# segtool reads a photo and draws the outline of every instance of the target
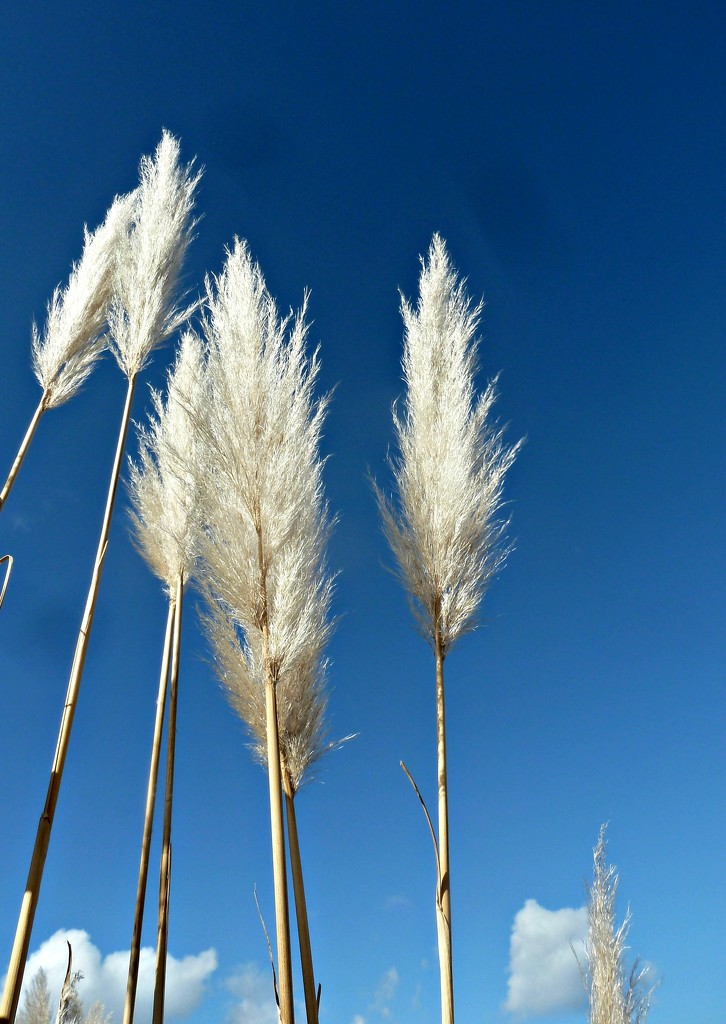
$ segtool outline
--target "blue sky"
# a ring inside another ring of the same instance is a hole
[[[511,440],[528,437],[506,486],[516,550],[484,601],[481,624],[447,659],[455,983],[459,1018],[496,1024],[521,1019],[506,1009],[512,927],[541,926],[547,950],[558,950],[573,920],[554,912],[580,907],[599,825],[609,821],[610,855],[621,871],[620,913],[633,909],[631,944],[662,978],[650,1019],[656,1024],[721,1024],[724,1018],[725,821],[724,559],[724,13],[716,3],[574,4],[310,4],[94,4],[26,4],[4,13],[0,67],[2,393],[0,455],[8,467],[40,395],[30,367],[30,327],[81,251],[83,224],[98,225],[114,194],[134,187],[138,160],[168,128],[205,168],[185,283],[195,294],[236,234],[246,238],[282,308],[297,307],[310,287],[311,338],[321,346],[321,391],[337,386],[325,433],[327,495],[340,520],[330,548],[340,623],[331,646],[331,732],[360,736],[330,758],[298,803],[322,1020],[342,1024],[425,1024],[439,1019],[431,848],[419,807],[397,763],[406,759],[431,806],[435,795],[433,659],[413,626],[379,528],[367,473],[386,483],[391,404],[401,392],[399,291],[415,295],[419,256],[439,230],[475,298],[484,297],[480,382],[501,371],[499,414]],[[0,618],[0,821],[0,973],[9,953],[93,558],[125,385],[108,358],[76,399],[45,417],[0,523],[0,548],[16,558],[12,582]],[[31,947],[38,963],[51,963],[61,930],[73,929],[88,992],[113,1004],[119,952],[128,949],[156,685],[165,618],[164,596],[130,543],[123,494],[115,522]],[[170,951],[176,960],[174,1019],[265,1024],[269,998],[265,950],[251,891],[256,883],[268,922],[272,921],[266,782],[207,665],[191,597],[185,619],[178,738]],[[585,1018],[565,1011],[573,988],[545,966],[548,993],[524,996],[520,1016],[553,1024]],[[160,386],[173,351],[157,353],[144,381]],[[535,949],[521,968],[523,989],[544,956]],[[143,382],[133,412],[140,421],[149,405]]]

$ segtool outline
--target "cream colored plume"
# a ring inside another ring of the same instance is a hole
[[[501,432],[492,426],[489,415],[496,396],[495,381],[477,397],[474,383],[477,343],[475,335],[482,306],[473,307],[450,261],[444,241],[436,234],[421,268],[419,300],[415,308],[403,298],[402,313],[405,327],[403,369],[407,388],[402,417],[394,415],[399,451],[392,461],[397,494],[391,501],[377,489],[384,527],[422,629],[432,644],[438,628],[444,654],[461,634],[473,626],[484,590],[507,556],[502,535],[507,524],[497,518],[503,504],[503,480],[521,445],[505,446]]]
[[[179,276],[194,226],[191,216],[195,191],[202,172],[194,172],[192,164],[179,166],[179,142],[165,130],[153,157],[143,157],[139,167],[140,182],[136,191],[131,223],[117,251],[115,289],[109,315],[112,349],[123,372],[131,379],[142,369],[152,350],[187,319],[191,310],[180,307],[177,293]]]
[[[70,399],[84,382],[107,343],[105,335],[108,310],[113,294],[116,253],[120,243],[126,236],[135,198],[132,193],[115,199],[102,225],[93,233],[85,232],[84,249],[80,260],[73,265],[66,288],[56,288],[49,304],[46,324],[42,335],[33,324],[32,355],[34,371],[43,391],[44,409],[50,409]]]

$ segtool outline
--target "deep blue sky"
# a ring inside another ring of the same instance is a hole
[[[482,381],[502,370],[499,415],[526,444],[506,486],[517,550],[485,600],[482,625],[448,660],[452,825],[452,889],[459,1019],[503,1024],[513,918],[529,898],[551,911],[580,905],[600,822],[610,821],[610,852],[622,874],[620,912],[633,909],[632,946],[662,974],[652,1024],[721,1024],[724,1017],[724,797],[724,410],[725,16],[717,3],[499,4],[370,3],[345,11],[340,4],[100,3],[92,6],[27,3],[3,14],[0,47],[0,318],[4,349],[0,459],[8,467],[40,394],[30,368],[30,326],[80,253],[83,224],[97,226],[114,194],[134,187],[139,156],[153,150],[165,126],[205,168],[185,283],[195,293],[235,234],[247,238],[281,307],[297,306],[311,288],[312,339],[321,345],[322,389],[337,385],[325,433],[327,495],[340,520],[329,556],[340,575],[334,609],[342,617],[331,649],[331,729],[360,736],[331,759],[299,801],[314,947],[329,1024],[430,1023],[438,1018],[432,858],[422,816],[397,763],[404,757],[433,807],[435,779],[433,668],[392,575],[366,473],[386,483],[391,404],[401,391],[399,290],[415,296],[419,256],[439,230],[475,298],[484,295]],[[45,418],[0,523],[0,550],[17,562],[0,623],[0,822],[0,974],[7,961],[93,558],[124,388],[118,369],[107,359],[78,398]],[[103,957],[128,947],[154,698],[165,611],[160,589],[130,544],[121,494],[31,949],[61,929],[84,929]],[[265,780],[205,663],[191,598],[187,606],[179,731],[171,951],[178,959],[216,948],[218,963],[193,1022],[247,1021],[257,1006],[252,971],[267,969],[252,893],[256,882],[269,921],[272,915]],[[157,354],[145,380],[161,384],[171,347]],[[224,984],[242,964],[254,965],[232,993]],[[139,420],[148,404],[145,383],[134,407]]]

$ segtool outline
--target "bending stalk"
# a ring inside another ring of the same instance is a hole
[[[14,1024],[44,868],[81,681],[104,561],[107,549],[111,520],[136,381],[134,376],[129,378],[126,400],[120,428],[101,532],[85,608],[77,640],[50,778],[45,804],[40,819],[10,960],[0,1010],[0,1024]]]
[[[139,966],[144,906],[148,874],[151,840],[166,698],[176,605],[175,600],[170,597],[156,708],[156,713],[149,773],[136,902],[123,1020],[123,1024],[132,1024],[134,1015]]]
[[[43,392],[30,424],[27,430],[3,488],[0,494],[0,510],[5,503],[24,459],[42,415],[46,410],[46,392]]]
[[[261,526],[257,525],[259,582],[261,602],[261,627],[264,657],[266,731],[274,891],[276,918],[276,930],[279,988],[279,1007],[281,1024],[294,1024],[294,1013],[287,880],[282,799],[282,786],[275,669],[269,651],[269,636],[266,571]]]

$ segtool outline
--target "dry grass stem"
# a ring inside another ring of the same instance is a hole
[[[174,599],[170,596],[156,707],[156,711],[150,763],[137,890],[123,1018],[123,1024],[132,1024],[134,1015],[140,956],[144,908],[148,875],[151,841],[166,700],[176,607]]]
[[[174,616],[171,666],[169,684],[169,712],[167,736],[167,751],[165,795],[159,894],[159,907],[153,1015],[153,1024],[163,1024],[168,943],[172,848],[171,837],[175,760],[176,724],[178,701],[178,687],[184,579],[180,574],[173,600],[175,607]]]
[[[260,922],[265,939],[272,976],[273,990],[279,1018],[279,1008],[280,1004],[276,970],[273,952],[268,930],[262,913],[257,892],[256,885],[253,889],[253,894]]]
[[[296,917],[306,1011],[307,1024],[318,1024],[319,998],[316,989],[303,873],[295,804],[295,794],[290,773],[283,760],[282,770],[291,875],[293,883]]]
[[[0,1023],[5,1018],[12,1022],[15,1018],[45,862],[75,713],[104,562],[106,554],[111,520],[135,386],[135,377],[128,382],[126,399],[116,449],[99,541],[85,606],[74,654],[45,803],[40,817],[24,895],[20,912],[0,1009]]]

